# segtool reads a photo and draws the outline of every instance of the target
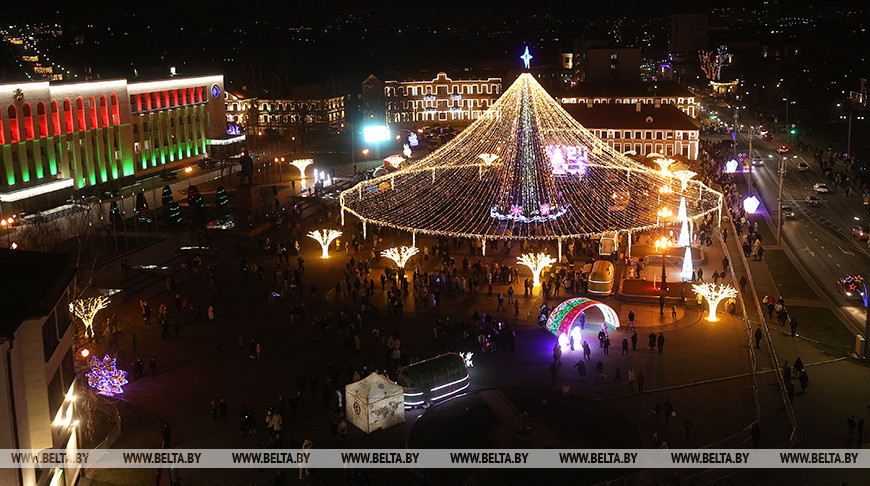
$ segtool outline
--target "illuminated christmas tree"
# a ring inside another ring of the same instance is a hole
[[[205,203],[204,198],[198,190],[197,186],[193,185],[189,187],[187,199],[188,201],[188,205],[196,211],[198,212],[205,209]]]
[[[341,208],[366,223],[441,237],[456,237],[476,240],[513,239],[556,240],[560,238],[582,238],[609,232],[639,232],[672,224],[670,220],[662,221],[656,213],[662,206],[676,212],[681,196],[691,203],[686,218],[696,220],[721,209],[722,195],[696,180],[687,180],[684,189],[659,194],[660,187],[671,185],[676,176],[641,165],[615,150],[582,126],[555,101],[529,73],[523,73],[491,107],[454,138],[426,157],[399,170],[361,182],[340,194]]]
[[[148,203],[143,192],[136,195],[136,204],[135,208],[137,216],[138,222],[145,224],[150,224],[153,220]]]
[[[99,360],[96,356],[92,356],[89,362],[90,371],[86,374],[89,386],[96,389],[99,394],[107,396],[112,396],[123,393],[123,385],[128,383],[126,371],[117,369],[116,364],[116,359],[106,354],[103,359]]]
[[[224,208],[228,206],[229,202],[229,198],[226,189],[222,186],[218,186],[216,193],[215,203],[218,208]]]
[[[179,223],[182,221],[181,208],[175,200],[172,194],[171,188],[168,185],[163,188],[162,197],[163,206],[167,208],[169,220],[174,223]]]

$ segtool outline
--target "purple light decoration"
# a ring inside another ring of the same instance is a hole
[[[227,130],[227,134],[230,135],[237,136],[241,134],[241,132],[240,128],[236,125],[230,125],[228,129]]]
[[[91,357],[89,364],[91,371],[86,374],[89,386],[96,389],[98,393],[107,396],[112,396],[123,393],[122,386],[128,383],[126,371],[117,369],[116,364],[116,359],[107,354],[101,360],[94,356]]]
[[[585,174],[587,167],[587,159],[588,153],[586,147],[580,146],[571,146],[551,145],[546,147],[546,151],[550,161],[553,174],[559,176],[564,176],[568,174],[574,174],[581,175]]]
[[[542,203],[540,207],[540,211],[541,215],[546,216],[550,214],[551,210],[551,205],[548,203]]]
[[[521,205],[512,205],[510,211],[512,216],[521,216],[523,212],[523,209]]]
[[[756,196],[751,196],[744,199],[743,204],[744,208],[747,213],[754,214],[758,209],[761,203]]]

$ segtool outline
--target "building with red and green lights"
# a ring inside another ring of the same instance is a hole
[[[208,156],[209,140],[226,138],[226,121],[222,75],[181,77],[145,82],[129,82],[123,79],[90,81],[77,83],[37,81],[0,85],[0,203],[5,211],[36,210],[63,204],[75,191],[94,186],[110,191],[131,184],[136,179],[167,169],[188,165]]]

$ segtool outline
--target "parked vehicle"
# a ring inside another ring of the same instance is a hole
[[[870,238],[870,233],[864,230],[864,229],[862,225],[857,225],[852,228],[852,234],[860,239],[866,239]]]
[[[794,209],[790,206],[784,206],[786,205],[782,206],[782,217],[786,219],[794,219],[795,217],[795,213]]]
[[[831,191],[830,190],[826,184],[822,183],[817,183],[813,185],[813,190],[817,193],[828,193]]]
[[[799,162],[795,165],[797,165],[797,170],[801,172],[804,172],[809,170],[810,169],[809,165],[804,162]]]

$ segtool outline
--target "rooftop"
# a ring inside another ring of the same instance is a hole
[[[574,87],[555,94],[557,98],[567,97],[572,98],[631,98],[654,97],[679,97],[690,98],[696,96],[687,89],[674,81],[659,81],[657,82],[622,82],[614,83],[592,82],[580,83]]]
[[[674,105],[664,104],[657,108],[652,104],[640,104],[639,112],[636,104],[595,103],[590,107],[584,103],[577,104],[566,104],[562,106],[575,120],[588,129],[657,129],[680,130],[699,130],[699,123]]]
[[[68,254],[34,252],[1,248],[0,253],[0,266],[4,275],[0,283],[0,308],[5,309],[0,315],[0,336],[11,336],[22,322],[31,317],[47,315],[75,275],[75,269],[70,266],[71,258]]]

